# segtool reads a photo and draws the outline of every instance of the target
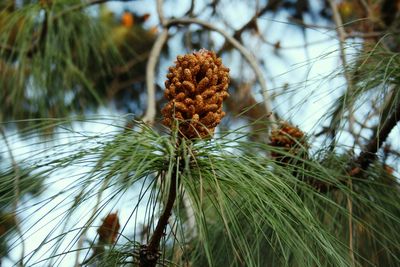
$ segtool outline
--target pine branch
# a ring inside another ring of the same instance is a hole
[[[27,56],[31,58],[32,56],[40,50],[40,48],[44,43],[48,30],[48,13],[46,9],[44,9],[44,20],[43,20],[41,28],[40,33],[35,33],[35,35],[39,34],[39,37],[32,40],[32,44],[28,49],[24,50],[16,48],[16,47],[5,44],[0,44],[0,49],[4,50],[11,53],[26,53]]]
[[[387,120],[385,116],[382,117],[380,122],[375,128],[373,134],[374,138],[370,140],[365,149],[359,156],[356,162],[360,166],[361,170],[367,170],[369,166],[376,158],[376,154],[377,152],[385,141],[392,130],[400,120],[400,102],[398,102],[395,110],[391,114]],[[393,90],[399,90],[398,88]]]
[[[177,172],[175,167],[173,172],[172,172],[167,202],[165,206],[164,210],[157,223],[156,229],[155,229],[148,245],[142,246],[140,253],[140,262],[139,267],[155,267],[159,256],[159,250],[160,242],[164,234],[165,229],[168,224],[168,221],[172,213],[172,209],[176,199],[176,193],[178,180],[177,179]]]
[[[177,186],[176,187],[177,179],[177,173],[178,172],[174,171],[171,176],[171,182],[169,190],[168,200],[163,213],[159,219],[156,228],[150,241],[148,247],[149,252],[154,252],[158,250],[159,244],[162,237],[165,229],[168,223],[168,220],[172,213],[172,209],[176,198],[176,194]]]
[[[64,10],[53,17],[53,19],[57,19],[71,12],[78,11],[85,8],[93,5],[107,3],[107,2],[116,1],[125,2],[136,1],[134,0],[91,0],[86,2],[74,5]]]

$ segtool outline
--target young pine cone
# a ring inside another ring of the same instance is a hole
[[[300,157],[303,152],[304,152],[304,148],[308,146],[306,142],[304,133],[298,128],[288,123],[283,123],[279,128],[272,131],[270,139],[270,145],[282,149],[282,153],[275,151],[271,152],[271,156],[280,162],[284,163],[288,163],[290,161],[291,157],[286,154],[290,154],[296,157]]]
[[[120,225],[117,213],[111,213],[104,218],[103,221],[102,225],[99,227],[97,231],[99,235],[99,241],[104,244],[114,244],[118,235],[118,230],[119,232]]]
[[[220,122],[222,118],[225,114],[222,110],[222,101],[230,95],[227,92],[230,79],[229,76],[229,69],[224,66],[221,59],[214,52],[203,49],[202,50],[181,56],[178,56],[174,66],[170,67],[165,84],[166,89],[164,95],[169,101],[161,111],[164,117],[163,124],[171,128],[175,127],[175,118],[178,122],[180,135],[190,139],[199,137],[203,138],[212,136],[216,127]]]

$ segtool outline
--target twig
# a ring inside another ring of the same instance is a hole
[[[171,179],[169,189],[168,198],[163,212],[158,221],[155,229],[148,245],[143,247],[140,252],[140,262],[139,267],[155,267],[159,256],[159,248],[161,239],[164,235],[164,232],[167,225],[170,217],[172,213],[172,209],[174,205],[176,199],[177,193],[177,183],[179,183],[178,177],[177,177],[179,170],[176,169],[180,166],[175,166],[174,170],[171,175]]]
[[[15,218],[15,224],[16,230],[21,239],[21,254],[19,264],[19,266],[24,266],[23,261],[25,253],[25,245],[23,235],[20,227],[20,223],[18,218],[17,216],[17,212],[18,204],[20,196],[20,179],[21,177],[19,168],[17,163],[12,152],[12,150],[4,130],[0,125],[0,131],[3,138],[9,154],[14,172],[15,176],[13,186],[14,184],[14,200],[12,204],[13,214],[14,212]]]
[[[274,10],[275,9],[280,5],[282,4],[280,0],[270,0],[265,6],[260,9],[255,12],[254,16],[241,27],[234,32],[233,37],[240,40],[242,33],[248,29],[257,28],[257,19],[268,11]],[[225,44],[224,44],[219,52],[224,49],[227,45],[226,41]]]
[[[162,8],[163,8],[163,0],[157,0],[157,12],[160,23],[165,29],[167,21],[166,19],[165,19]]]
[[[162,215],[160,217],[156,227],[155,231],[154,231],[149,243],[148,248],[149,251],[154,252],[158,250],[159,244],[164,232],[164,230],[167,224],[168,224],[168,220],[172,213],[172,209],[176,198],[177,182],[177,173],[178,172],[174,171],[171,176],[168,198],[165,208]]]
[[[163,46],[166,42],[168,38],[168,29],[164,28],[161,34],[157,38],[154,44],[150,53],[149,58],[146,69],[146,75],[147,99],[147,107],[146,112],[142,120],[147,123],[151,124],[154,122],[156,114],[155,86],[155,69],[157,62]]]
[[[388,117],[384,116],[381,119],[381,120],[375,128],[373,133],[373,137],[367,145],[364,151],[361,153],[356,161],[362,170],[367,170],[369,166],[374,160],[376,157],[376,153],[385,141],[393,128],[395,127],[398,121],[400,121],[400,102],[398,102],[395,110],[393,111],[388,119],[385,119]],[[394,90],[399,90],[399,88],[394,88]]]
[[[194,14],[193,13],[195,6],[195,0],[191,0],[191,2],[190,6],[188,10],[185,14],[185,16],[192,17],[193,17]]]
[[[154,44],[150,53],[146,68],[146,75],[147,99],[147,108],[145,114],[142,119],[145,122],[151,124],[154,122],[156,114],[155,84],[155,70],[162,48],[166,42],[168,38],[168,32],[167,21],[163,14],[162,5],[163,0],[157,0],[157,11],[160,23],[162,25],[163,29],[162,33],[158,36]]]
[[[268,118],[273,124],[276,120],[275,116],[272,112],[272,108],[270,103],[270,99],[267,86],[261,70],[257,63],[257,59],[238,41],[223,30],[210,23],[194,18],[181,18],[177,19],[173,19],[169,20],[167,25],[170,27],[175,25],[186,24],[197,24],[203,26],[203,27],[217,32],[224,36],[228,42],[230,42],[242,55],[244,57],[255,73],[256,76],[261,87],[262,92],[264,100],[264,104],[265,110],[268,115]]]
[[[339,42],[340,56],[342,63],[344,71],[344,75],[347,83],[349,93],[350,92],[352,92],[353,86],[352,78],[351,77],[349,73],[348,68],[346,56],[344,43],[345,43],[347,36],[346,32],[345,32],[341,16],[339,12],[336,4],[334,0],[329,0],[329,3],[331,7],[333,14],[333,19],[335,23],[336,27],[336,31],[339,38]],[[350,132],[354,132],[354,124],[355,120],[354,115],[353,106],[352,103],[349,107],[349,126]]]
[[[343,24],[341,17],[334,0],[329,0],[329,3],[331,7],[333,14],[333,18],[336,25],[336,29],[339,39],[340,55],[342,62],[344,68],[347,69],[347,63],[345,51],[344,43],[346,40],[347,35],[344,29]],[[346,71],[345,73],[345,77],[348,84],[350,84],[351,81],[350,77]]]

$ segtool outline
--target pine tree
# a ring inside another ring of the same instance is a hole
[[[236,18],[230,14],[231,1],[189,1],[184,15],[177,15],[169,7],[176,7],[175,1],[156,1],[157,14],[149,14],[141,11],[139,2],[122,0],[122,10],[108,6],[107,1],[87,0],[5,0],[0,3],[0,127],[2,147],[0,154],[0,263],[5,265],[94,266],[400,266],[400,207],[398,122],[400,118],[400,41],[398,33],[400,1],[379,0],[371,1],[344,0],[340,1],[276,0],[235,4],[252,14],[238,29]],[[296,44],[286,42],[280,21],[304,39],[305,62],[291,67],[282,87],[271,58],[287,60]],[[311,69],[333,55],[340,66],[324,77],[306,77],[300,84],[289,78],[299,68]],[[327,42],[335,41],[334,48],[319,56],[313,53],[312,29],[328,31]],[[328,96],[334,99],[325,113],[313,112],[318,119],[313,126],[307,125],[306,110],[315,102],[326,102]],[[270,22],[279,39],[272,42]]]

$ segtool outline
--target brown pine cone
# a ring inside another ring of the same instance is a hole
[[[275,129],[271,132],[270,143],[268,143],[272,146],[283,149],[285,153],[281,153],[277,151],[271,152],[271,156],[281,162],[286,163],[290,162],[290,157],[284,154],[288,153],[294,156],[299,156],[304,151],[304,147],[308,147],[305,138],[305,134],[298,128],[285,122],[277,129]]]
[[[104,218],[103,221],[102,225],[99,227],[97,231],[99,235],[99,240],[101,243],[108,244],[114,244],[118,235],[118,230],[119,232],[120,225],[117,213],[111,213]]]
[[[180,135],[190,139],[199,137],[204,138],[212,136],[216,127],[220,122],[222,118],[225,114],[222,110],[222,101],[230,95],[227,92],[230,79],[229,76],[229,69],[224,66],[221,59],[214,52],[203,49],[202,50],[181,56],[178,56],[174,66],[170,67],[167,76],[168,80],[165,83],[165,96],[169,101],[161,111],[164,117],[163,124],[171,128],[175,127],[175,118],[178,122]]]

